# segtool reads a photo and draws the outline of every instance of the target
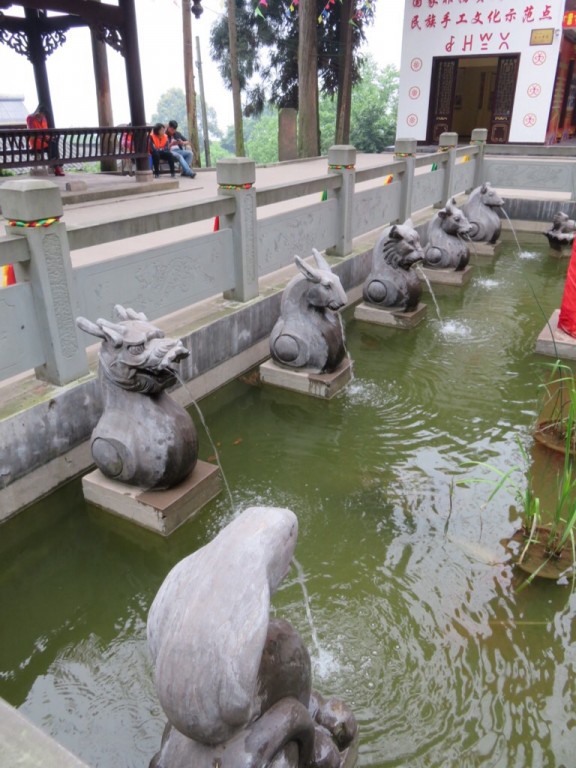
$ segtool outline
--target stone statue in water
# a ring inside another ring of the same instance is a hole
[[[576,221],[570,219],[566,213],[559,211],[554,215],[552,227],[544,233],[548,240],[551,247],[556,250],[560,250],[563,248],[570,247],[573,243],[576,232]]]
[[[363,286],[363,298],[367,303],[392,311],[411,312],[417,308],[422,292],[420,279],[411,268],[425,258],[418,233],[412,226],[412,221],[408,220],[403,225],[395,225],[385,228],[373,249],[372,269]]]
[[[338,311],[346,304],[347,298],[338,276],[333,273],[328,263],[317,250],[312,249],[317,267],[310,266],[297,255],[294,260],[301,273],[292,279],[285,288],[281,302],[280,316],[273,328],[270,339],[270,350],[272,358],[277,364],[290,368],[301,369],[314,373],[331,373],[340,365],[346,354],[343,325]]]
[[[168,721],[159,753],[153,758],[149,768],[212,768],[300,768],[318,766],[325,768],[343,768],[353,765],[357,726],[353,713],[340,699],[325,700],[312,692],[310,656],[298,632],[287,621],[270,618],[270,599],[289,570],[297,538],[297,517],[288,509],[255,507],[245,510],[204,547],[181,561],[170,571],[154,599],[148,615],[148,644],[154,666],[157,692]]]
[[[470,222],[471,228],[469,239],[476,242],[484,242],[494,245],[498,240],[501,233],[501,220],[496,210],[504,206],[504,201],[488,181],[472,191],[468,199],[462,206],[462,212]]]
[[[466,242],[471,231],[471,226],[468,220],[457,206],[455,201],[452,197],[442,209],[438,211],[429,223],[427,233],[428,241],[424,249],[425,256],[424,267],[438,269],[447,269],[457,271],[464,270],[469,260],[469,251]]]
[[[77,325],[87,333],[102,339],[99,357],[99,379],[103,402],[103,413],[91,436],[91,450],[95,463],[106,477],[150,489],[171,488],[183,480],[193,469],[197,462],[198,446],[196,429],[190,415],[164,391],[175,383],[176,364],[189,355],[181,341],[163,337],[165,333],[148,321],[145,315],[118,305],[114,308],[121,321],[115,323],[102,319],[92,322],[82,317],[76,318]]]

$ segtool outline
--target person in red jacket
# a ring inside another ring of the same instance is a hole
[[[157,123],[149,135],[149,149],[152,159],[154,175],[155,179],[159,177],[159,166],[160,160],[166,160],[170,168],[171,176],[175,178],[175,160],[174,156],[169,150],[169,142],[165,130],[165,126],[161,123]]]
[[[29,137],[28,141],[30,148],[40,153],[47,152],[49,159],[59,159],[58,141],[56,137],[51,137],[48,135],[37,135]],[[49,129],[46,110],[42,104],[39,104],[34,113],[26,117],[27,129],[34,130]],[[57,176],[64,176],[63,166],[59,165],[54,167],[54,174]]]

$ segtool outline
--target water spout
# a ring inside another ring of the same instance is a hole
[[[228,482],[223,469],[219,453],[203,414],[196,400],[191,397],[191,401],[197,412],[203,427],[208,437],[221,474],[222,478],[230,503],[233,514],[237,508]],[[191,396],[191,390],[180,374],[175,374],[177,379],[181,386],[185,388]]]
[[[419,264],[415,267],[425,282],[433,300],[433,301],[439,321],[442,322],[442,318],[437,300],[434,293],[430,282],[427,276],[424,271]]]

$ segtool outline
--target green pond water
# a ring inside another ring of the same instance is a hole
[[[463,463],[483,459],[506,469],[522,461],[517,439],[526,447],[544,497],[554,485],[555,464],[541,447],[534,448],[531,435],[549,360],[532,353],[536,337],[561,298],[567,262],[551,258],[545,248],[503,246],[493,264],[478,259],[469,286],[436,290],[442,321],[427,294],[428,320],[413,331],[394,331],[346,319],[348,346],[356,379],[330,403],[257,385],[253,376],[234,382],[200,404],[217,446],[237,511],[253,504],[287,506],[298,514],[300,529],[296,555],[303,573],[292,570],[274,599],[274,611],[297,626],[311,650],[316,687],[322,694],[343,696],[352,706],[360,724],[360,766],[570,768],[576,765],[575,598],[570,585],[540,582],[518,591],[523,579],[511,562],[505,542],[521,522],[511,494],[504,491],[488,504],[489,486],[459,487],[457,481],[484,473]],[[145,638],[146,613],[165,575],[176,562],[210,540],[233,516],[225,492],[198,517],[165,540],[85,505],[78,480],[0,528],[0,695],[95,768],[144,768],[158,748],[165,719],[156,698]],[[214,452],[199,426],[202,459]]]

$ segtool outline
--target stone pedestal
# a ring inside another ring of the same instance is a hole
[[[196,516],[206,504],[221,491],[221,479],[218,467],[199,460],[191,473],[182,483],[168,490],[147,490],[115,481],[106,477],[97,469],[82,478],[83,491],[86,501],[105,510],[165,536],[171,533],[182,524]]]
[[[576,339],[558,328],[558,323],[560,310],[555,310],[552,314],[548,322],[536,340],[535,352],[556,358],[576,360]]]
[[[570,259],[572,252],[572,244],[568,244],[557,249],[550,247],[549,252],[550,257],[558,259]]]
[[[493,244],[482,242],[471,242],[469,245],[469,251],[471,256],[490,257],[494,257],[496,253],[496,249],[500,246],[501,242],[499,239],[495,244]]]
[[[324,399],[329,399],[336,395],[352,379],[352,364],[347,356],[333,373],[320,374],[285,368],[278,365],[271,359],[260,365],[260,376],[263,383]]]
[[[412,329],[425,319],[427,312],[427,307],[424,303],[419,303],[416,309],[410,312],[392,311],[362,301],[355,309],[354,318],[358,320],[380,325],[402,329]]]
[[[473,267],[469,263],[464,269],[459,271],[444,269],[435,269],[419,267],[417,272],[422,282],[426,285],[426,281],[421,273],[423,273],[431,284],[446,285],[462,286],[468,283],[471,279]]]

